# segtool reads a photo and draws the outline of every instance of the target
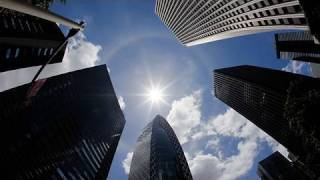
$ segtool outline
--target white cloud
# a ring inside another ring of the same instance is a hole
[[[295,73],[302,73],[303,68],[308,65],[308,64],[304,62],[291,60],[287,65],[286,67],[282,68],[283,71]]]
[[[215,156],[214,156],[211,154],[197,154],[194,158],[190,159],[188,159],[189,166],[194,180],[207,180],[216,179],[216,177],[218,177],[222,176],[224,168],[222,164],[221,165],[221,160]]]
[[[203,126],[205,131],[208,135],[216,134],[217,133],[226,136],[235,136],[239,137],[242,129],[246,124],[246,119],[242,116],[231,109],[229,109],[223,114],[221,114],[216,117],[212,118],[209,119],[207,123]]]
[[[238,154],[229,157],[224,159],[220,157],[215,156],[211,154],[204,154],[201,152],[195,153],[194,158],[187,157],[190,169],[195,180],[208,180],[212,179],[223,180],[232,180],[236,179],[245,174],[250,170],[253,164],[255,158],[257,154],[257,143],[254,141],[248,140],[246,141],[242,141],[238,144],[237,148],[239,152]]]
[[[126,106],[126,104],[123,97],[121,96],[116,96],[118,97],[118,101],[121,109],[124,110]]]
[[[98,64],[99,60],[99,53],[102,49],[100,45],[96,45],[86,40],[85,35],[80,31],[75,37],[70,40],[62,63],[52,64],[48,65],[40,75],[40,78],[44,78],[64,73],[85,68],[94,66]],[[31,82],[31,81],[35,74],[39,69],[39,67],[30,67],[32,68],[27,68],[5,72],[0,74],[0,91],[6,90],[11,88]]]
[[[126,174],[129,174],[130,170],[131,161],[132,161],[133,152],[129,152],[129,154],[128,152],[126,157],[122,162],[122,167],[123,167]]]
[[[208,180],[212,179],[223,180],[234,180],[248,173],[252,167],[259,152],[259,146],[262,141],[267,142],[271,148],[275,151],[277,150],[286,155],[286,149],[237,112],[230,108],[218,116],[209,118],[208,121],[201,122],[201,91],[197,91],[191,94],[173,102],[167,118],[168,121],[173,128],[181,144],[188,142],[191,146],[184,147],[184,152],[194,179],[197,180]],[[221,151],[222,147],[226,142],[222,142],[220,137],[225,137],[234,138],[239,140],[236,147],[236,153],[225,157]],[[127,174],[129,171],[132,154],[128,153],[126,158],[123,162],[123,168]],[[201,139],[210,139],[203,145],[197,146]],[[197,145],[196,147],[192,145],[192,143],[196,143]],[[205,149],[206,153],[202,153]]]
[[[232,180],[236,179],[241,176],[244,175],[251,169],[255,159],[258,153],[258,145],[256,141],[252,139],[247,139],[249,140],[242,141],[238,144],[237,148],[239,152],[238,154],[230,157],[223,161],[224,169],[224,171],[221,177],[218,178],[221,180]]]
[[[183,144],[187,142],[191,135],[191,131],[192,129],[200,124],[201,114],[200,110],[201,104],[201,90],[197,90],[199,91],[196,91],[192,94],[188,96],[184,97],[179,100],[173,102],[171,108],[171,109],[167,117],[167,120],[171,126],[174,130],[181,144]]]
[[[313,77],[320,78],[320,64],[312,63],[310,63],[310,66]]]
[[[215,150],[219,149],[219,145],[220,141],[218,138],[214,138],[210,140],[209,140],[206,145],[206,148],[211,148],[209,149]]]
[[[215,117],[210,118],[207,122],[200,124],[201,128],[198,128],[198,132],[194,132],[195,139],[200,139],[206,137],[213,137],[213,139],[207,142],[206,147],[215,151],[219,150],[220,142],[217,138],[219,136],[223,136],[240,139],[240,140],[237,146],[238,153],[227,157],[223,157],[220,151],[218,151],[217,155],[209,154],[204,155],[200,153],[193,153],[188,152],[189,156],[189,162],[191,171],[194,177],[194,179],[199,180],[215,179],[222,180],[234,180],[246,174],[252,167],[255,159],[259,151],[259,144],[263,141],[267,142],[274,151],[278,151],[286,156],[287,152],[285,148],[279,144],[273,139],[233,109],[229,108],[226,112]]]

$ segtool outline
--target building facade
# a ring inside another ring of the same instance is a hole
[[[316,40],[320,41],[320,29],[319,25],[320,17],[320,3],[319,1],[307,0],[299,0],[300,4],[304,11],[307,22],[312,35],[313,35],[318,39]]]
[[[22,68],[41,65],[45,63],[53,53],[55,48],[59,46],[65,39],[64,35],[56,23],[50,22],[46,20],[14,11],[3,8],[0,8],[0,72]],[[57,63],[62,62],[64,55],[66,47],[64,47],[54,58],[50,63]]]
[[[165,119],[161,116],[157,115],[152,122],[149,123],[145,128],[142,134],[138,139],[131,163],[129,176],[129,180],[192,180],[192,176],[190,172],[188,164],[185,157],[181,146],[173,130]]]
[[[298,0],[214,0],[191,0],[187,1],[183,0],[157,0],[156,3],[155,12],[164,23],[174,34],[181,43],[187,46],[191,46],[208,42],[239,36],[256,33],[285,29],[292,29],[307,30],[308,28],[304,14]]]
[[[0,93],[0,103],[1,111],[0,116],[1,124],[0,129],[2,146],[0,153],[2,172],[2,176],[7,179],[26,180],[40,180],[75,179],[106,180],[109,169],[125,124],[125,120],[117,100],[106,66],[102,65],[91,68],[76,71],[49,78],[36,81],[34,84],[28,84],[5,91]]]
[[[276,140],[294,154],[299,156],[303,160],[312,151],[310,147],[302,146],[303,140],[292,131],[292,127],[289,123],[288,119],[285,118],[285,109],[290,107],[292,104],[286,105],[288,95],[288,90],[296,82],[303,81],[304,88],[320,92],[320,80],[306,76],[270,69],[251,66],[237,66],[235,67],[214,70],[214,88],[215,96],[229,106],[245,117]]]
[[[279,33],[275,35],[276,50],[277,54],[277,58],[282,59],[296,60],[303,61],[307,62],[320,63],[320,44],[316,44],[313,36],[310,32],[306,31],[298,31],[300,32]]]
[[[261,180],[289,180],[293,179],[306,180],[310,180],[307,175],[306,175],[298,168],[291,162],[289,161],[283,156],[278,152],[274,153],[258,163],[258,165],[257,174],[260,176]]]

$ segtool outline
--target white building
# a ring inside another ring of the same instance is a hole
[[[180,42],[186,46],[190,46],[238,36],[246,35],[255,33],[286,29],[308,30],[308,28],[304,14],[298,0],[157,0],[156,3],[155,11],[158,16],[175,35]]]

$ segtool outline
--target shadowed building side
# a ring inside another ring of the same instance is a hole
[[[319,42],[320,40],[320,28],[319,24],[320,18],[320,2],[316,0],[299,0],[300,4],[302,7],[305,13],[305,16],[307,20],[311,34],[315,36]]]
[[[270,69],[251,66],[238,66],[228,68],[218,69],[214,71],[214,88],[215,96],[235,110],[268,134],[284,146],[291,152],[299,157],[302,161],[306,161],[309,155],[314,153],[309,146],[303,146],[304,141],[302,137],[296,135],[294,131],[295,121],[289,121],[285,116],[286,108],[295,104],[287,104],[288,92],[289,88],[297,82],[303,82],[303,88],[310,90],[319,92],[320,88],[320,80],[313,78],[301,75],[280,71]],[[319,151],[315,153],[317,158],[319,155]],[[319,162],[319,159],[315,158],[314,160]]]
[[[296,167],[293,163],[289,161],[283,156],[278,152],[276,152],[271,155],[258,163],[258,167],[257,172],[261,179],[262,180],[289,180],[293,179],[306,180],[310,180],[303,172]]]
[[[316,44],[315,41],[314,37],[307,31],[300,31],[302,32],[298,32],[280,33],[275,35],[277,58],[282,59],[297,60],[307,62],[320,63],[320,44]]]
[[[190,172],[188,164],[185,157],[181,146],[173,130],[165,119],[161,116],[157,115],[152,122],[147,125],[142,134],[138,139],[136,147],[133,155],[132,162],[130,167],[129,180],[156,180],[160,179],[165,180],[192,180],[192,176]]]
[[[0,72],[22,68],[41,65],[45,63],[53,53],[55,48],[66,39],[64,35],[56,23],[50,22],[46,20],[14,11],[6,9],[0,7]],[[50,63],[57,63],[62,62],[64,56],[66,45],[53,59]]]
[[[125,121],[105,65],[101,65],[56,76],[46,79],[39,80],[34,84],[28,84],[5,91],[0,93],[0,106],[1,110],[0,117],[1,126],[0,127],[2,147],[0,151],[1,165],[4,168],[2,174],[9,179],[26,180],[82,179],[101,180],[106,179],[121,135],[124,127]]]

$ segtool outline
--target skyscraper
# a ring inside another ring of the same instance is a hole
[[[191,46],[208,42],[239,36],[261,32],[271,31],[283,29],[294,29],[307,30],[307,26],[304,14],[298,0],[221,0],[191,0],[187,1],[181,0],[157,0],[155,10],[156,13],[159,17],[174,34],[181,43],[187,46]]]
[[[219,69],[214,71],[214,88],[215,96],[222,101],[241,114],[284,146],[292,153],[299,156],[303,159],[308,153],[312,151],[309,147],[304,148],[300,138],[293,132],[288,120],[285,117],[285,109],[293,104],[285,105],[288,97],[288,90],[296,82],[303,81],[303,87],[307,89],[313,89],[320,92],[320,80],[305,76],[286,72],[251,66],[238,66],[235,67]]]
[[[305,180],[309,180],[309,179],[301,170],[294,166],[294,164],[290,162],[278,152],[276,152],[271,155],[265,159],[259,162],[257,172],[261,179],[262,180],[289,180],[294,179]]]
[[[277,58],[295,60],[303,61],[308,62],[320,63],[320,44],[316,44],[312,35],[307,31],[302,31],[298,32],[280,33],[275,35]]]
[[[320,29],[319,25],[320,17],[320,3],[319,1],[309,0],[299,0],[300,4],[302,7],[310,29],[312,35],[314,35],[320,42]]]
[[[43,65],[49,58],[52,54],[55,48],[61,43],[65,40],[64,35],[56,23],[50,22],[46,20],[14,11],[3,8],[0,8],[0,60],[0,72],[33,66]],[[64,47],[54,58],[50,63],[55,63],[62,62],[64,55],[66,47]]]
[[[0,116],[1,124],[0,128],[1,138],[0,162],[2,167],[1,176],[7,179],[27,180],[66,179],[81,179],[104,180],[107,178],[108,172],[121,135],[125,124],[125,120],[117,100],[106,66],[103,65],[95,67],[76,71],[60,75],[46,79],[39,80],[34,84],[28,84],[9,90],[0,93]]]
[[[141,136],[138,138],[136,147],[133,155],[132,162],[130,167],[129,180],[192,180],[192,176],[190,172],[188,164],[185,157],[181,146],[173,130],[165,119],[158,114],[145,128]]]

